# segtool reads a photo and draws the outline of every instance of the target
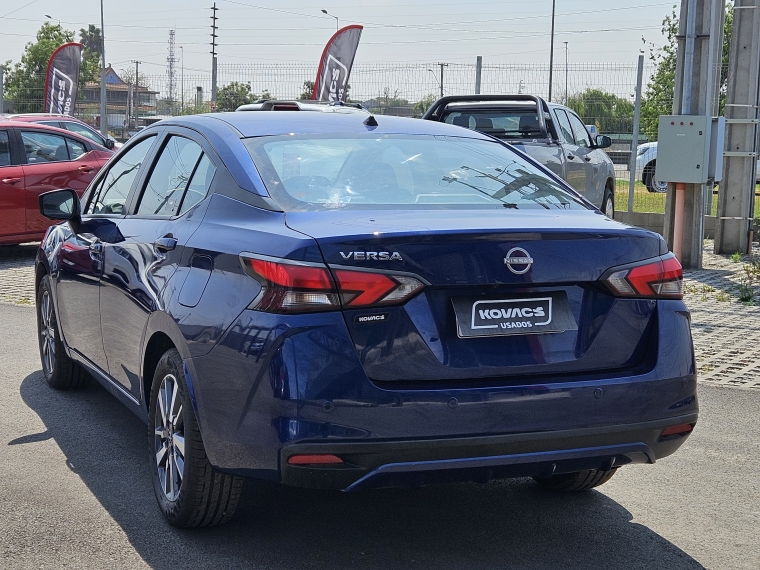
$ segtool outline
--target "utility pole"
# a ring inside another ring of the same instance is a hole
[[[211,98],[212,103],[215,105],[217,94],[217,57],[216,50],[217,46],[216,42],[217,38],[217,27],[216,23],[217,19],[216,13],[218,9],[215,2],[212,8],[212,35],[212,43],[211,41],[212,49],[211,53],[212,55],[212,75]]]
[[[760,91],[760,36],[757,32],[760,27],[760,0],[735,0],[733,26],[729,55],[729,72],[725,107],[726,125],[726,147],[723,180],[720,184],[714,248],[715,253],[751,252],[753,233],[755,179],[758,154]]]
[[[167,58],[167,68],[170,114],[174,114],[175,107],[176,85],[176,76],[175,65],[176,61],[175,52],[175,30],[169,30],[168,50],[169,54]]]
[[[0,65],[0,114],[4,113],[4,89],[3,85],[4,81],[4,73],[5,69],[4,66]]]
[[[475,94],[481,94],[481,86],[482,64],[482,56],[477,56],[476,63],[476,71],[475,90]]]
[[[102,65],[100,77],[101,81],[100,88],[100,128],[101,132],[104,137],[108,136],[107,116],[106,93],[106,61],[104,35],[104,25],[103,4],[103,0],[101,0],[101,45]]]
[[[678,39],[678,49],[673,106],[673,115],[717,116],[718,110],[720,79],[719,73],[722,54],[725,0],[682,0],[679,22]],[[689,183],[669,183],[666,203],[663,234],[671,250],[675,252],[684,268],[697,269],[702,267],[705,191],[713,191],[709,185]]]
[[[135,63],[135,70],[134,93],[135,91],[133,108],[134,118],[134,125],[136,129],[138,127],[139,113],[139,65],[141,62],[136,60],[132,60],[132,63]]]
[[[181,54],[181,112],[184,113],[184,50],[183,46],[180,46]]]
[[[443,80],[444,74],[444,67],[446,67],[450,65],[447,63],[437,63],[440,67],[440,97],[444,96]]]
[[[562,43],[566,44],[565,45],[565,83],[565,107],[568,103],[568,42],[566,41]]]
[[[551,29],[550,52],[549,82],[548,95],[548,101],[551,102],[552,100],[552,92],[553,70],[553,54],[554,40],[555,18],[555,12],[556,0],[552,0],[552,10]]]

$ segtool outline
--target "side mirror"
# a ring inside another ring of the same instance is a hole
[[[73,232],[77,233],[81,220],[80,209],[81,207],[79,198],[75,191],[71,189],[64,189],[50,191],[39,195],[39,210],[43,217],[53,220],[67,220]]]
[[[108,138],[106,139],[105,140],[105,147],[110,150],[111,150],[114,148],[115,144],[114,140]]]
[[[602,135],[596,135],[596,144],[597,148],[608,148],[612,145],[612,141],[609,136]]]

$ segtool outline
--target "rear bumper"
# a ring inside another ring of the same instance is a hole
[[[500,478],[537,476],[541,477],[590,469],[606,470],[628,464],[651,463],[674,452],[689,435],[661,437],[662,430],[670,426],[697,423],[697,414],[693,413],[666,419],[635,424],[535,433],[524,433],[496,436],[405,441],[333,443],[299,443],[282,447],[280,454],[282,482],[292,486],[350,491],[380,487],[419,486],[431,483],[457,481],[486,481]],[[287,461],[293,455],[335,454],[345,462],[341,465],[313,466],[291,465]]]

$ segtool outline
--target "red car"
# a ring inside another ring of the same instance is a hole
[[[41,239],[51,222],[39,214],[38,197],[41,193],[54,189],[71,188],[81,195],[103,165],[109,160],[113,152],[84,137],[62,129],[35,124],[8,120],[0,120],[0,244],[15,244]]]

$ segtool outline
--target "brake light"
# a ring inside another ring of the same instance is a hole
[[[682,267],[675,254],[671,253],[665,256],[611,269],[602,276],[602,280],[615,295],[626,297],[642,297],[676,299],[683,299],[683,280]]]
[[[284,313],[307,312],[333,310],[341,308],[363,308],[381,305],[397,304],[407,300],[426,286],[421,280],[409,275],[402,275],[342,268],[334,270],[335,280],[326,265],[243,254],[240,259],[245,272],[262,283],[262,290],[250,307],[265,312]]]

